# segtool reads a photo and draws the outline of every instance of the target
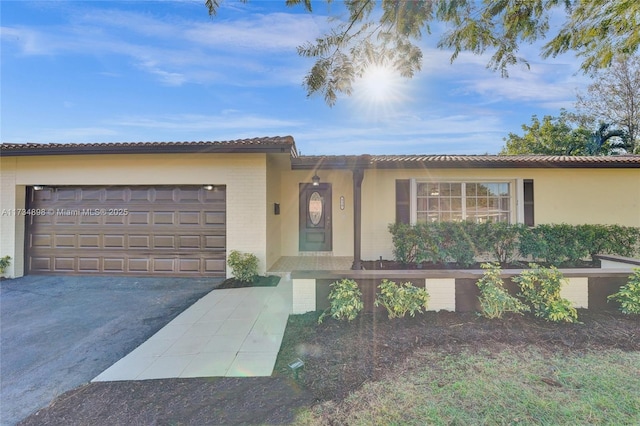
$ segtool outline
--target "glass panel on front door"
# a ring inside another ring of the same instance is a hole
[[[322,217],[323,207],[322,198],[318,192],[313,192],[311,196],[310,195],[308,210],[310,219],[313,225],[316,226],[320,223]]]

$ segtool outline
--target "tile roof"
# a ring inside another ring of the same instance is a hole
[[[61,144],[57,143],[46,143],[42,144],[36,143],[1,143],[0,152],[2,156],[85,154],[96,154],[153,153],[199,153],[216,152],[220,153],[227,152],[279,152],[290,153],[295,159],[297,152],[293,136],[266,137],[225,141],[173,142],[137,142]]]
[[[551,168],[555,167],[572,168],[640,168],[640,155],[630,155],[602,156],[559,156],[537,155],[407,155],[372,155],[350,156],[302,156],[292,160],[292,169],[335,169],[359,167],[384,169],[391,168],[530,168]]]

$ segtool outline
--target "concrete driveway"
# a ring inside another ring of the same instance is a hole
[[[69,276],[29,276],[0,282],[0,425],[13,425],[38,409],[48,405],[56,396],[88,382],[139,345],[192,304],[218,285],[222,279],[109,277]]]

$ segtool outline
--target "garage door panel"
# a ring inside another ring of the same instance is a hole
[[[198,211],[184,211],[179,213],[179,218],[178,225],[200,225],[200,217],[201,213]]]
[[[206,243],[205,248],[208,249],[224,249],[226,245],[226,237],[224,236],[206,236],[205,239]]]
[[[153,237],[153,248],[158,249],[176,249],[176,238],[171,235],[157,235]]]
[[[128,247],[136,249],[151,249],[150,240],[150,235],[130,235],[128,239]]]
[[[129,225],[151,225],[150,216],[150,212],[130,211],[128,215],[127,214],[128,220]]]
[[[223,212],[213,212],[209,211],[205,213],[205,224],[210,225],[224,225],[225,223],[225,213]]]
[[[59,272],[74,272],[76,269],[76,259],[72,257],[54,257],[54,271]]]
[[[54,247],[57,248],[75,248],[76,246],[76,235],[64,235],[57,234],[59,235],[55,235],[54,240],[55,244]]]
[[[201,270],[202,259],[178,259],[178,269],[180,273],[200,274]]]
[[[147,273],[151,272],[150,263],[151,265],[151,259],[147,258],[129,258],[127,264],[128,262],[128,271],[130,272]]]
[[[224,254],[217,259],[213,258],[207,259],[205,259],[205,272],[211,273],[215,273],[217,271],[224,270],[225,264]]]
[[[153,225],[174,225],[176,220],[175,216],[175,212],[165,212],[162,211],[158,212],[153,212]]]
[[[197,248],[197,249],[201,248],[201,241],[202,239],[200,235],[183,235],[178,238],[179,243],[178,244],[178,249],[192,249]]]
[[[76,201],[77,197],[77,192],[80,190],[73,188],[67,188],[61,187],[63,188],[56,188],[52,191],[56,201]]]
[[[66,209],[58,209],[54,215],[54,224],[59,225],[77,225],[79,221],[78,220],[80,216],[78,215],[74,215],[68,214]]]
[[[125,245],[125,239],[124,235],[104,235],[103,239],[105,248],[119,249],[124,250],[126,246]]]
[[[223,185],[211,191],[195,187],[63,187],[40,191],[28,191],[29,208],[53,209],[54,215],[29,216],[27,223],[27,252],[29,273],[109,273],[141,275],[225,276],[226,231],[225,192]],[[128,210],[129,215],[110,215],[101,213],[110,210],[123,211]]]
[[[154,258],[153,261],[153,272],[172,272],[176,269],[174,267],[175,259],[171,258]]]
[[[29,239],[29,248],[51,248],[52,246],[53,236],[49,234],[32,234]]]
[[[109,225],[113,226],[114,225],[119,225],[121,226],[126,224],[127,216],[125,215],[106,215],[108,216],[104,216],[104,224],[108,226]]]
[[[41,256],[37,257],[31,257],[29,262],[30,270],[40,272],[48,272],[52,270],[52,263],[50,257],[44,257]]]
[[[88,249],[101,248],[101,235],[78,235],[78,244],[79,248],[86,248]]]
[[[92,272],[97,273],[101,271],[100,264],[100,258],[96,257],[84,257],[78,259],[78,270],[82,272]]]
[[[105,215],[101,215],[99,214],[93,215],[88,215],[84,214],[79,217],[79,223],[82,225],[99,225],[103,224]]]

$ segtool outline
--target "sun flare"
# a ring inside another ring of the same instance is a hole
[[[397,70],[390,66],[380,65],[369,66],[363,74],[361,78],[356,81],[354,85],[354,98],[362,110],[368,110],[369,113],[379,112],[388,112],[392,109],[408,99],[407,92],[408,82],[400,74]]]

